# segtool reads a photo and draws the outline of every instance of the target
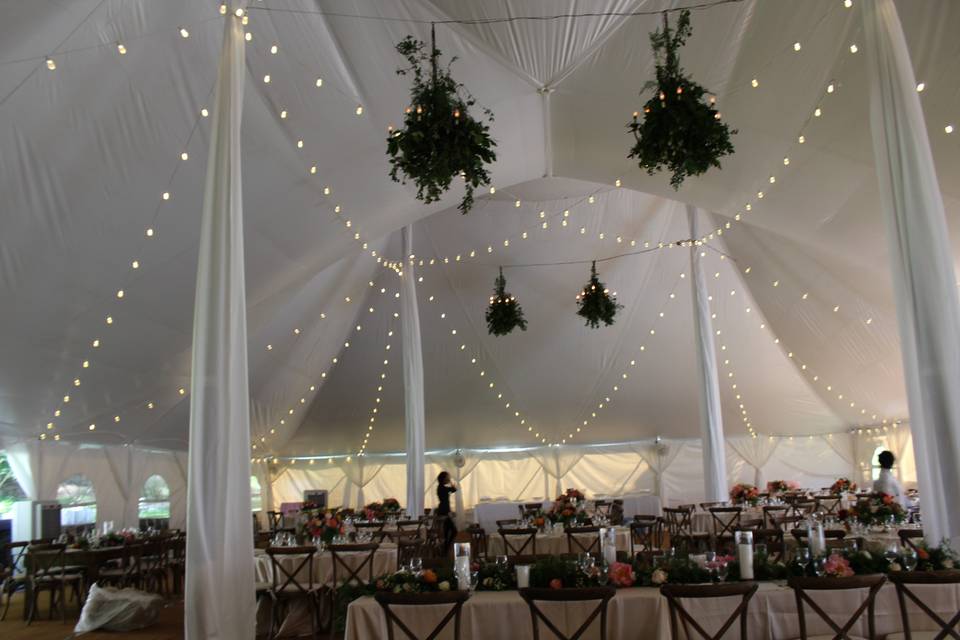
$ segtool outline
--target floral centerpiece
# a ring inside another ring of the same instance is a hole
[[[830,486],[830,493],[833,495],[838,495],[842,493],[846,493],[855,492],[857,488],[857,484],[845,477],[840,477]]]
[[[751,484],[745,483],[738,483],[732,487],[729,494],[732,502],[736,504],[742,504],[746,503],[755,504],[759,501],[759,491],[757,487]]]
[[[846,514],[837,514],[841,519],[849,521],[851,518],[866,526],[883,525],[889,524],[891,520],[895,523],[902,523],[906,518],[906,512],[893,495],[883,493],[879,493],[859,502],[856,506],[850,508]]]
[[[587,523],[589,517],[583,508],[585,498],[583,493],[575,489],[567,489],[565,493],[557,497],[552,506],[545,516],[555,523],[561,523],[566,526],[581,524]]]
[[[365,506],[363,510],[363,514],[366,519],[371,521],[382,520],[392,516],[396,516],[400,513],[401,509],[399,501],[395,498],[387,498],[382,502],[373,502]]]
[[[767,482],[766,489],[770,495],[777,495],[789,492],[797,491],[800,487],[799,483],[793,481],[775,480]]]
[[[452,572],[440,570],[426,569],[416,573],[403,570],[377,578],[374,583],[376,591],[391,591],[395,593],[419,593],[443,591],[451,591],[456,585]]]
[[[929,571],[952,570],[960,567],[960,563],[956,553],[951,547],[947,540],[943,540],[938,547],[929,548],[924,541],[917,544],[917,558],[918,560],[917,569],[923,571]]]
[[[119,532],[112,532],[100,537],[96,545],[99,548],[105,548],[122,546],[136,541],[137,535],[131,531],[123,531]]]
[[[837,553],[833,553],[825,560],[823,570],[825,576],[830,577],[849,577],[855,575],[850,563],[843,555]]]
[[[335,537],[343,535],[345,531],[343,520],[338,515],[333,514],[316,513],[312,515],[308,515],[302,526],[301,535],[305,537],[320,539],[327,544],[331,543]]]

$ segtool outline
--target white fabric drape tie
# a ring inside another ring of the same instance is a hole
[[[347,478],[348,484],[346,489],[348,497],[353,485],[357,487],[357,500],[356,509],[361,509],[365,506],[364,491],[364,487],[372,481],[384,466],[383,463],[370,461],[365,457],[352,458],[348,461],[345,460],[337,464]],[[344,507],[350,506],[349,497],[344,499]]]
[[[663,479],[663,475],[679,454],[683,447],[682,443],[668,443],[661,441],[654,441],[649,444],[633,447],[634,451],[646,462],[654,476],[654,493],[660,498],[661,506],[668,506],[666,488]]]
[[[241,124],[244,78],[246,72],[244,30],[233,10],[244,5],[234,2],[226,16],[212,117],[206,180],[201,222],[193,336],[188,473],[188,498],[186,571],[185,639],[190,640],[254,640],[256,625],[254,565],[247,560],[253,555],[253,531],[251,527],[249,393],[244,265],[241,163]]]
[[[576,464],[583,456],[583,451],[578,449],[572,449],[562,446],[542,448],[531,451],[531,455],[536,459],[547,475],[555,479],[555,496],[561,495],[564,491],[562,483],[563,478]]]
[[[691,282],[693,297],[694,329],[698,366],[701,432],[702,441],[705,494],[707,501],[724,501],[728,499],[725,451],[719,381],[706,282],[699,256],[700,248],[691,243],[690,256],[692,273]],[[687,209],[691,238],[698,238],[697,227],[698,210],[687,204]]]
[[[737,437],[727,439],[727,444],[746,462],[754,468],[754,485],[764,491],[764,480],[763,469],[774,453],[780,441],[776,438],[762,437]]]
[[[955,271],[944,208],[909,53],[893,0],[876,0],[861,4],[871,93],[871,124],[875,162],[887,232],[908,401],[920,489],[922,493],[925,539],[931,545],[938,544],[942,538],[960,538],[960,515],[954,496],[960,484],[960,351],[960,314]]]
[[[412,226],[405,226],[402,231],[402,242],[404,266],[401,281],[401,322],[404,390],[406,462],[407,466],[407,512],[415,518],[424,512],[424,480],[425,418],[422,351],[414,265],[408,258],[413,255]]]

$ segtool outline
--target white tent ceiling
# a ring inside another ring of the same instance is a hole
[[[376,407],[370,453],[403,448],[398,279],[370,254],[400,259],[398,228],[414,222],[421,309],[424,343],[428,448],[527,445],[543,441],[606,442],[698,433],[687,249],[671,248],[604,262],[600,273],[625,306],[614,327],[590,330],[575,315],[573,296],[587,278],[589,264],[507,268],[508,288],[520,298],[530,330],[499,339],[487,335],[482,314],[499,265],[591,260],[689,238],[683,202],[702,207],[705,228],[725,230],[707,249],[720,359],[727,433],[745,433],[744,414],[759,433],[812,435],[907,416],[870,141],[863,55],[849,50],[860,38],[859,0],[848,10],[842,0],[738,2],[693,13],[694,34],[680,56],[687,70],[718,95],[724,118],[740,131],[725,166],[672,191],[665,176],[647,177],[625,156],[631,143],[624,125],[642,102],[637,92],[653,71],[647,36],[659,16],[602,16],[489,24],[491,17],[659,10],[680,3],[634,0],[549,3],[529,0],[391,1],[272,0],[251,3],[244,127],[244,171],[252,426],[261,452],[326,454],[356,452]],[[186,442],[192,307],[209,120],[200,114],[210,104],[222,26],[217,3],[188,0],[50,0],[3,3],[0,25],[0,188],[0,434],[182,448]],[[496,117],[492,130],[499,146],[492,193],[466,217],[456,212],[457,193],[428,208],[386,177],[385,128],[400,121],[408,92],[393,45],[408,33],[428,38],[430,21],[452,18],[481,22],[437,25],[437,39],[444,54],[460,56],[453,72]],[[958,120],[959,5],[944,0],[899,3],[917,75],[926,85],[921,97],[952,231],[960,211],[958,139],[943,127]]]

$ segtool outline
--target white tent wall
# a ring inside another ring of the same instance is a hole
[[[848,477],[869,487],[871,456],[877,446],[886,444],[885,437],[837,433],[829,436],[838,440],[861,438],[865,459],[847,461],[819,436],[782,437],[770,459],[761,467],[765,480],[792,480],[805,487],[817,490],[830,485],[839,477]],[[459,485],[465,509],[470,510],[480,501],[501,499],[531,501],[555,498],[555,479],[544,472],[540,462],[530,451],[485,451],[466,453],[482,458]],[[590,497],[654,492],[654,477],[647,464],[634,450],[635,443],[583,447],[581,459],[562,477],[561,486],[582,489]],[[312,464],[299,460],[277,476],[272,487],[274,504],[301,501],[304,489],[330,489],[329,505],[343,505],[345,477],[339,467],[324,460]],[[667,505],[703,502],[701,450],[699,440],[665,440],[665,444],[680,451],[663,475]],[[378,473],[364,488],[364,502],[368,503],[390,497],[402,499],[405,491],[405,467],[400,456],[394,456],[395,462],[383,462]],[[728,487],[739,482],[754,483],[755,469],[727,445],[726,454]],[[424,466],[428,484],[424,505],[431,508],[436,504],[434,479],[442,466],[432,463]],[[909,442],[899,466],[901,476],[909,486],[915,485],[915,471]],[[354,487],[349,506],[357,507],[357,492]]]
[[[36,484],[41,488],[36,500],[56,500],[58,486],[73,475],[82,475],[89,479],[93,486],[97,504],[97,527],[106,522],[112,522],[115,528],[139,527],[136,505],[141,495],[145,481],[153,475],[161,476],[170,489],[170,528],[184,528],[186,523],[185,453],[121,446],[104,447],[91,445],[83,446],[67,443],[43,443],[39,446],[30,448],[29,456],[39,456],[39,461],[31,461],[31,466],[40,470],[42,476]],[[124,486],[127,477],[125,468],[118,475],[111,466],[110,457],[125,464],[129,454],[132,463],[129,486]],[[15,476],[22,485],[22,478],[15,472]],[[6,443],[7,448],[17,447],[11,443]],[[125,494],[130,496],[129,503],[125,498]]]

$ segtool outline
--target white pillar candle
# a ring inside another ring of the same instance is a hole
[[[530,569],[530,565],[519,565],[515,567],[518,588],[529,588]]]
[[[742,580],[751,580],[754,578],[753,555],[753,549],[752,544],[746,544],[742,543],[738,545],[738,560],[740,568],[740,576]]]

